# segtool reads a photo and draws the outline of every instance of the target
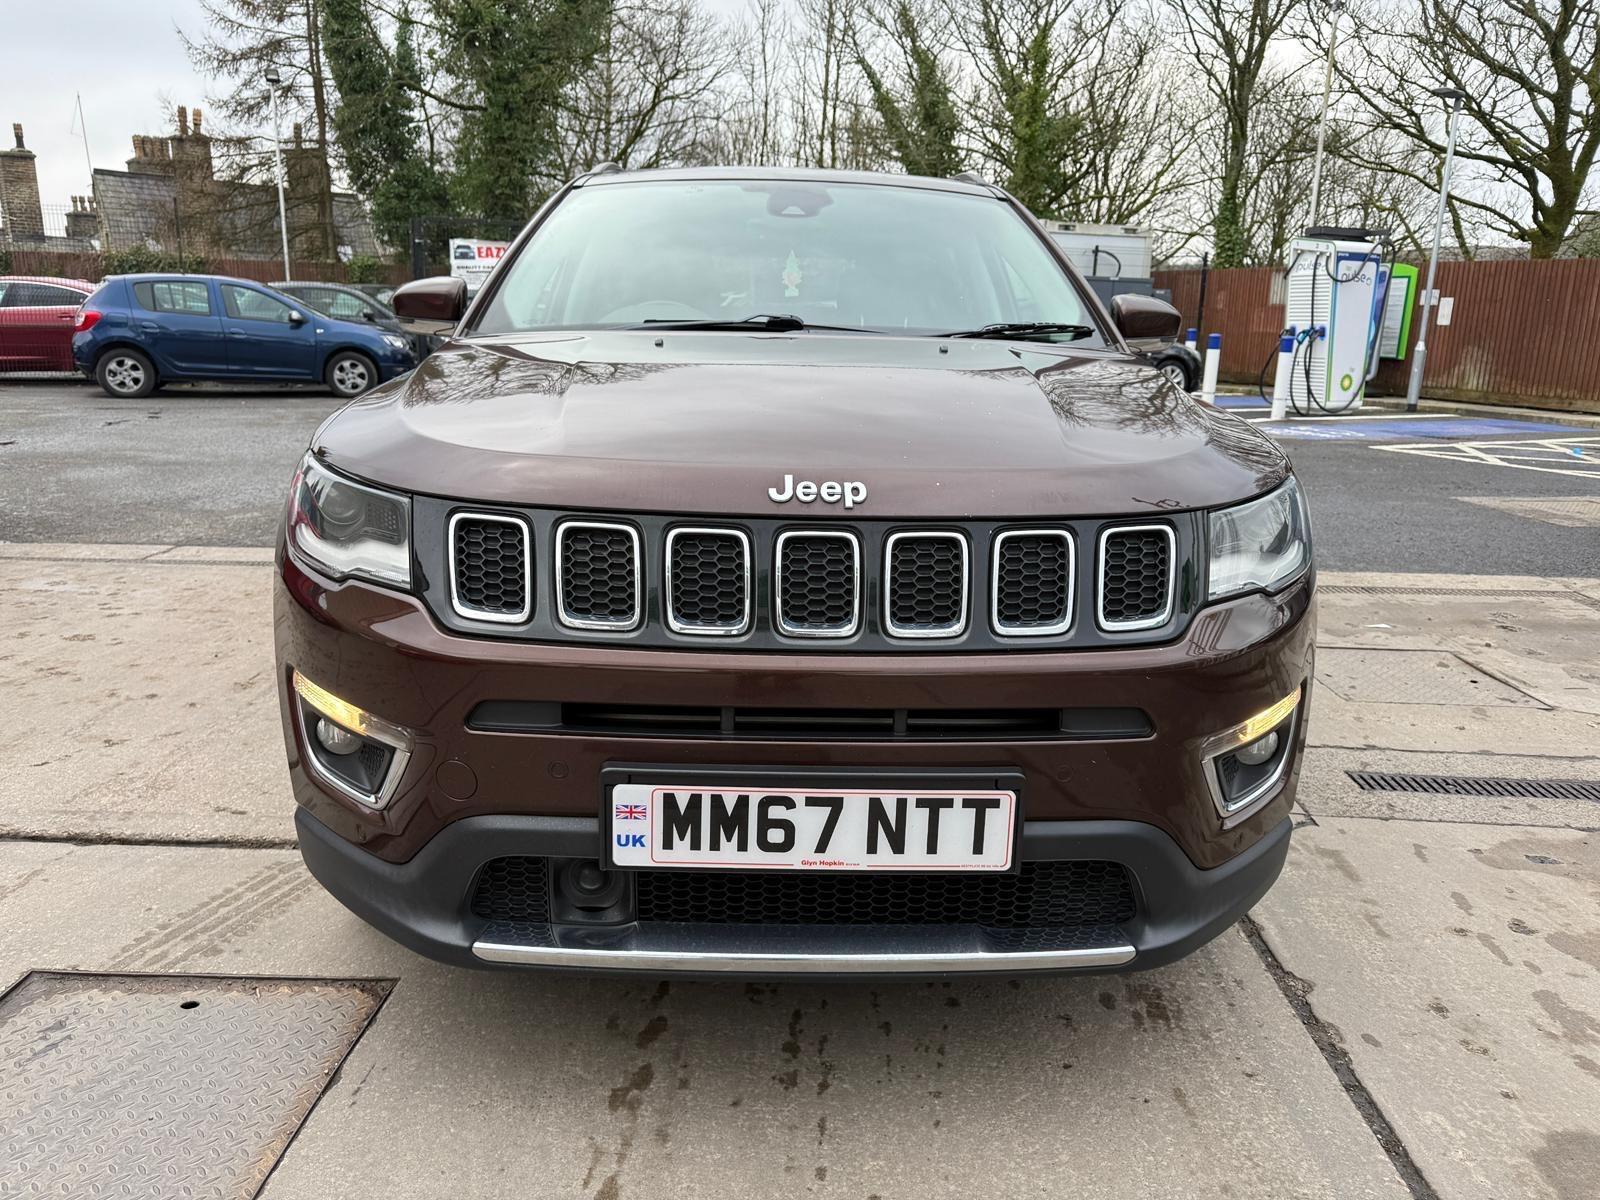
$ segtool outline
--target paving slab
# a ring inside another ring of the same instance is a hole
[[[43,561],[0,559],[0,688],[9,710],[28,716],[0,741],[0,832],[77,837],[272,840],[292,839],[290,799],[274,687],[269,567],[257,566]]]
[[[1408,1192],[1247,941],[1234,930],[1186,962],[1142,975],[1088,979],[739,983],[471,972],[432,964],[396,947],[345,912],[303,873],[292,851],[0,842],[0,985],[38,968],[399,979],[388,1001],[308,1120],[262,1194],[270,1200],[355,1195],[763,1196],[1058,1196],[1405,1197]]]
[[[1254,913],[1267,943],[1283,966],[1310,986],[1309,1004],[1349,1054],[1358,1075],[1440,1197],[1593,1198],[1600,1175],[1600,835],[1565,830],[1444,823],[1378,822],[1319,816],[1317,825],[1298,830],[1285,876]]]

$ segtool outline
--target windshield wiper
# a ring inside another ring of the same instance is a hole
[[[629,327],[636,329],[701,331],[734,331],[791,332],[809,329],[827,331],[858,332],[871,332],[860,327],[809,323],[792,314],[758,314],[740,319],[692,319],[648,318],[639,325]]]
[[[1064,334],[1075,340],[1093,335],[1096,331],[1093,327],[1081,324],[1042,322],[1004,322],[989,324],[975,329],[938,334],[934,336],[953,338],[980,338],[1028,340],[1031,335],[1047,335]]]

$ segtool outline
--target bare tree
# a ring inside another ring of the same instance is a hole
[[[1222,267],[1243,265],[1249,257],[1249,236],[1246,226],[1246,179],[1252,149],[1253,119],[1263,96],[1262,79],[1271,52],[1302,0],[1172,0],[1171,9],[1183,28],[1187,43],[1189,65],[1206,84],[1216,109],[1221,161],[1213,220],[1213,262]]]
[[[1428,96],[1428,89],[1446,84],[1466,93],[1456,153],[1464,168],[1454,200],[1458,237],[1465,238],[1468,220],[1529,247],[1532,258],[1555,256],[1580,218],[1595,211],[1595,161],[1600,149],[1600,0],[1422,0],[1402,6],[1382,0],[1382,7],[1357,15],[1354,33],[1362,52],[1339,58],[1339,78],[1374,129],[1390,131],[1429,152],[1423,162],[1396,163],[1372,156],[1354,158],[1363,165],[1400,174],[1425,187],[1435,188],[1445,147],[1445,124],[1439,102]]]
[[[579,75],[563,95],[556,150],[558,179],[569,178],[595,163],[612,160],[629,169],[700,163],[711,160],[720,83],[732,67],[733,51],[720,24],[693,0],[623,0],[614,7],[610,26],[591,67]]]

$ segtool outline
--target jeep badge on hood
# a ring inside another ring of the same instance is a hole
[[[824,481],[820,483],[807,480],[796,482],[792,474],[785,474],[782,485],[768,489],[768,498],[777,503],[784,503],[794,498],[805,504],[819,499],[827,503],[837,503],[842,500],[845,509],[850,509],[867,499],[867,489],[864,482],[854,481]]]

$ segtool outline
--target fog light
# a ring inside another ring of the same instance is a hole
[[[1244,746],[1235,753],[1240,763],[1250,766],[1258,766],[1270,760],[1278,748],[1279,738],[1277,732],[1270,732],[1266,736]]]
[[[384,808],[393,797],[403,777],[414,744],[410,732],[318,686],[296,671],[292,674],[293,705],[306,751],[304,762],[314,775],[338,792],[369,808]]]
[[[1225,829],[1245,820],[1278,793],[1287,773],[1303,689],[1298,687],[1294,692],[1242,722],[1205,740],[1201,747],[1205,779]]]
[[[317,740],[332,754],[343,756],[355,753],[361,745],[361,738],[324,717],[319,719],[316,728]]]

